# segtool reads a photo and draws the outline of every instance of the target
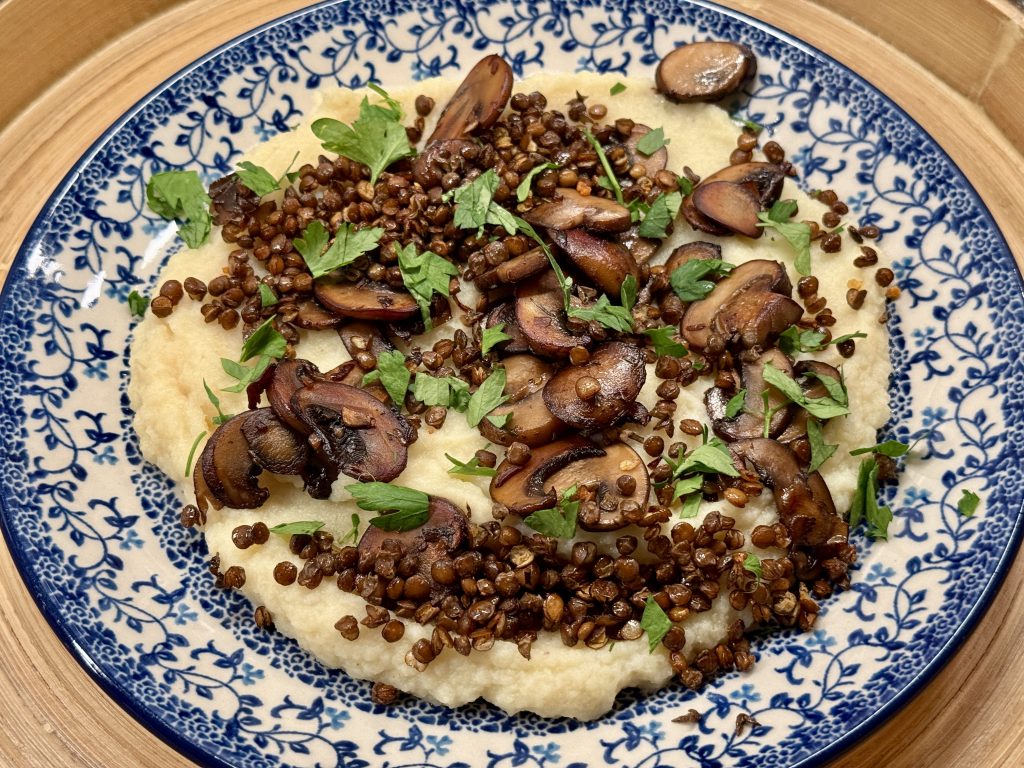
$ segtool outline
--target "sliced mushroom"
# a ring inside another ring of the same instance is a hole
[[[554,272],[550,270],[520,284],[516,291],[515,314],[516,323],[534,353],[554,357],[567,357],[574,346],[589,346],[592,340],[588,334],[574,334],[566,328],[567,319],[563,304],[563,295]]]
[[[394,289],[384,283],[363,280],[357,283],[337,281],[326,278],[315,281],[314,289],[315,296],[323,306],[341,316],[358,319],[393,322],[419,316],[420,312],[419,306],[411,294]]]
[[[466,548],[470,535],[469,526],[466,514],[446,498],[430,495],[429,499],[428,518],[421,526],[406,531],[387,531],[372,525],[366,528],[357,546],[361,561],[373,562],[382,549],[385,541],[397,541],[402,545],[406,554],[417,557],[417,572],[432,581],[431,566],[442,558],[451,559]],[[436,589],[443,589],[442,585],[434,583]]]
[[[490,127],[500,116],[511,95],[513,84],[512,68],[498,54],[491,54],[480,60],[468,73],[445,107],[426,145],[441,140],[462,138],[477,129]]]
[[[518,441],[532,447],[548,444],[566,426],[550,412],[544,403],[542,391],[553,372],[553,366],[530,355],[516,354],[503,359],[506,375],[506,384],[504,392],[510,400],[490,412],[492,416],[501,417],[508,413],[511,417],[504,428],[498,428],[488,419],[483,419],[479,425],[480,432],[490,441],[506,446]]]
[[[721,260],[721,247],[716,244],[704,241],[695,241],[678,246],[672,251],[665,263],[664,274],[668,277],[677,269],[687,262],[694,260]]]
[[[766,348],[778,335],[799,321],[803,313],[802,305],[786,296],[765,291],[747,291],[737,296],[715,316],[714,332],[727,343],[737,342],[744,348]]]
[[[318,379],[321,375],[318,369],[309,360],[297,359],[283,359],[270,368],[271,377],[266,390],[270,405],[277,417],[293,430],[306,434],[308,430],[305,424],[292,407],[292,398],[298,390]]]
[[[670,99],[678,102],[717,101],[738,90],[756,71],[756,58],[748,47],[734,42],[714,41],[705,41],[687,44],[677,48],[665,56],[660,62],[655,75],[657,90]]]
[[[453,172],[463,176],[468,162],[479,156],[480,148],[475,142],[467,139],[452,138],[443,140],[433,140],[427,143],[424,149],[412,162],[413,178],[426,190],[440,186],[444,175]]]
[[[569,438],[533,449],[530,459],[526,464],[519,466],[513,464],[506,459],[499,465],[490,485],[491,498],[494,502],[504,505],[512,514],[526,515],[537,510],[554,507],[558,498],[547,482],[548,478],[571,463],[604,455],[604,450],[583,437],[574,436]]]
[[[786,168],[780,165],[766,162],[752,161],[745,163],[727,166],[706,177],[701,184],[705,184],[723,181],[731,182],[754,188],[758,196],[760,207],[765,210],[778,200],[781,194],[786,174]]]
[[[238,509],[250,509],[260,507],[269,496],[269,492],[258,485],[258,478],[263,470],[254,460],[249,449],[249,445],[243,432],[243,426],[252,414],[248,411],[233,417],[218,427],[207,441],[199,460],[204,487],[196,483],[196,497],[211,498],[225,506]]]
[[[742,412],[731,418],[726,418],[726,407],[733,394],[717,386],[708,389],[705,394],[705,403],[712,420],[713,432],[724,440],[729,441],[763,436],[765,427],[765,393],[769,412],[774,412],[769,424],[768,437],[776,437],[784,430],[792,417],[792,409],[787,406],[787,398],[763,380],[763,366],[769,363],[785,374],[793,376],[792,365],[787,356],[775,347],[766,351],[752,361],[742,363],[741,386],[746,390]]]
[[[628,229],[615,235],[616,241],[623,245],[630,253],[638,264],[644,264],[648,262],[661,245],[660,241],[639,236],[639,225],[633,225]]]
[[[345,319],[327,310],[314,300],[310,299],[298,303],[298,312],[291,322],[297,327],[308,330],[325,330],[338,326]]]
[[[407,464],[407,447],[415,438],[415,431],[402,415],[383,404],[369,393],[354,387],[321,378],[294,392],[290,408],[302,421],[309,443],[322,465],[332,472],[338,472],[360,480],[390,481],[399,475]]]
[[[729,449],[738,467],[749,465],[754,469],[763,483],[772,489],[781,522],[786,526],[795,544],[819,545],[838,535],[844,535],[845,525],[835,513],[835,507],[824,481],[819,477],[812,482],[804,472],[796,455],[787,447],[774,440],[759,438],[731,443]]]
[[[653,179],[658,172],[666,168],[668,161],[668,152],[665,146],[659,148],[649,155],[644,154],[637,146],[640,139],[651,131],[650,127],[636,122],[630,134],[623,143],[627,150],[632,164],[638,163],[644,166],[647,176]]]
[[[382,353],[395,351],[395,346],[384,334],[380,328],[371,322],[358,320],[347,322],[337,329],[343,344],[350,355],[354,356],[360,352],[368,351],[378,358]]]
[[[720,281],[706,298],[692,303],[688,308],[681,324],[681,333],[692,348],[704,349],[714,329],[714,323],[718,314],[727,308],[733,300],[748,291],[769,291],[789,296],[792,287],[785,269],[781,263],[771,260],[755,259],[736,267],[727,277]]]
[[[758,214],[761,210],[759,198],[751,186],[725,181],[705,181],[698,185],[692,193],[692,201],[695,208],[704,216],[725,227],[732,232],[754,238],[760,237],[763,230],[758,225]]]
[[[241,431],[248,445],[251,457],[263,469],[277,474],[294,475],[300,474],[303,468],[310,460],[309,449],[302,437],[283,423],[270,408],[262,408],[248,412],[248,418],[241,423]]]
[[[636,399],[646,379],[646,362],[644,352],[636,345],[619,341],[611,341],[596,347],[586,363],[563,368],[546,385],[543,392],[545,404],[552,413],[571,427],[583,430],[602,429],[635,412]],[[588,400],[581,397],[581,391],[589,394]]]
[[[591,234],[583,229],[578,228],[565,231],[550,230],[549,234],[554,242],[582,272],[586,274],[602,292],[618,298],[622,284],[630,274],[639,281],[639,268],[634,258],[626,248],[618,243],[608,241]]]
[[[516,303],[512,301],[499,305],[489,312],[484,324],[487,329],[503,323],[502,331],[513,338],[501,343],[494,348],[500,348],[504,354],[516,354],[530,351],[530,346],[527,338],[519,327],[516,318]]]
[[[574,485],[584,488],[595,504],[581,504],[578,520],[579,527],[592,532],[604,532],[618,530],[629,524],[623,508],[624,503],[631,502],[641,509],[646,509],[650,488],[650,479],[644,462],[634,449],[620,441],[604,447],[604,455],[579,460],[569,464],[549,477],[545,484],[559,495]],[[623,487],[633,489],[628,495],[622,491]],[[630,480],[619,480],[626,475]]]
[[[561,231],[567,231],[581,226],[594,231],[605,232],[621,232],[630,228],[632,222],[629,209],[612,200],[594,195],[585,196],[572,189],[563,188],[558,190],[558,199],[542,203],[524,214],[523,218],[533,225]]]
[[[481,290],[488,290],[503,284],[514,284],[539,273],[549,268],[549,263],[543,249],[538,247],[521,254],[500,264],[476,278],[475,282]]]
[[[681,212],[685,218],[695,230],[709,234],[721,236],[725,236],[731,234],[731,230],[712,219],[706,216],[698,210],[693,201],[693,193],[684,197],[681,206]]]

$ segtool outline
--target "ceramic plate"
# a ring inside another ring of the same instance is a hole
[[[160,86],[107,131],[66,178],[32,228],[6,283],[0,308],[0,428],[5,444],[0,480],[4,532],[22,574],[56,632],[112,697],[163,738],[203,764],[239,766],[583,766],[809,765],[834,754],[892,715],[957,648],[987,605],[1018,546],[1023,486],[1019,479],[1024,431],[1021,286],[1011,254],[980,199],[948,157],[905,113],[856,75],[812,48],[752,19],[702,3],[652,0],[642,8],[607,0],[542,3],[372,0],[318,6],[264,26],[215,51]],[[675,686],[653,696],[623,694],[613,712],[595,723],[508,716],[485,704],[450,711],[414,700],[388,710],[371,704],[368,684],[323,669],[288,639],[255,629],[243,598],[213,588],[199,536],[176,525],[180,501],[168,479],[139,456],[125,393],[131,320],[125,301],[132,288],[149,293],[174,231],[144,208],[144,179],[170,166],[197,169],[208,181],[229,172],[242,149],[298,123],[319,86],[401,82],[438,75],[454,78],[486,52],[502,53],[520,75],[542,70],[618,72],[649,77],[658,58],[680,43],[710,37],[742,41],[756,52],[760,67],[743,110],[788,148],[806,189],[833,187],[851,205],[851,219],[878,225],[904,293],[890,322],[895,373],[890,392],[894,415],[888,438],[928,433],[887,499],[896,512],[888,543],[856,539],[862,555],[851,590],[828,602],[825,615],[811,635],[778,634],[756,645],[760,661],[751,673],[725,676],[697,695]],[[955,509],[964,488],[984,498],[980,512],[968,519]],[[707,714],[700,725],[672,723],[672,717],[692,707]],[[733,733],[740,712],[754,717],[761,726]]]

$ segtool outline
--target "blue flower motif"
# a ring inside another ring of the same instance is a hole
[[[437,754],[443,756],[449,752],[450,745],[453,743],[451,738],[446,735],[440,737],[431,735],[427,735],[426,740]]]
[[[539,763],[543,764],[547,762],[556,763],[560,761],[559,746],[556,742],[549,742],[545,745],[534,745],[531,750],[537,757]]]
[[[912,332],[912,336],[916,347],[920,348],[934,341],[934,337],[935,329],[931,326],[927,326],[922,328],[915,328]]]
[[[254,685],[256,681],[264,678],[264,670],[255,667],[248,662],[243,662],[241,666],[241,682],[245,685],[249,686]]]
[[[828,636],[823,629],[817,629],[812,632],[811,636],[804,640],[805,644],[813,648],[820,648],[823,652],[836,644],[835,638]]]
[[[930,406],[925,406],[922,410],[922,424],[925,428],[942,423],[946,422],[946,407],[933,408]]]
[[[108,444],[100,451],[94,454],[93,461],[97,464],[103,465],[104,464],[113,465],[117,463],[118,459],[114,451],[113,446]]]
[[[145,545],[145,543],[134,529],[130,529],[122,542],[119,547],[123,550],[140,549]]]
[[[175,610],[172,615],[174,619],[175,624],[179,626],[183,626],[198,619],[198,614],[194,611],[185,603],[178,603]]]
[[[739,689],[731,692],[728,696],[733,700],[744,703],[751,702],[756,702],[761,700],[761,696],[752,684],[748,683],[744,683]]]
[[[107,365],[106,361],[95,361],[88,364],[87,365],[84,372],[87,377],[94,378],[100,381],[104,381],[108,378]]]
[[[866,576],[867,581],[872,582],[884,581],[892,578],[896,574],[895,570],[878,562],[873,563]]]
[[[350,715],[348,711],[338,709],[332,706],[325,706],[324,713],[328,719],[329,725],[332,729],[336,729],[340,728],[350,719]]]

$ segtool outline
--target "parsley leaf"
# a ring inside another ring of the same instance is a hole
[[[524,519],[525,524],[544,535],[557,538],[570,539],[575,536],[578,513],[580,502],[572,499],[577,494],[578,486],[574,484],[562,494],[555,507],[536,511]]]
[[[867,536],[877,539],[887,539],[887,529],[894,516],[889,507],[877,505],[877,484],[878,466],[874,459],[865,459],[860,465],[856,489],[849,513],[849,522],[851,529],[864,521],[868,524]]]
[[[226,415],[222,412],[219,399],[213,392],[207,383],[204,378],[203,385],[209,400],[215,408],[217,412],[217,416],[212,419],[213,423],[219,425],[223,424],[233,416],[230,414]]]
[[[529,171],[517,187],[516,192],[517,201],[521,203],[525,201],[530,195],[534,178],[541,173],[547,170],[554,170],[560,167],[557,163],[547,162],[536,166]]]
[[[406,513],[426,513],[429,507],[429,498],[427,494],[417,490],[388,483],[372,481],[348,484],[344,487],[352,496],[359,508],[368,511],[394,511]]]
[[[282,357],[286,351],[287,343],[283,336],[273,325],[276,315],[269,318],[253,331],[243,344],[239,362],[244,362],[258,355],[278,359]]]
[[[829,377],[824,376],[819,379],[830,390],[830,396],[818,398],[811,398],[807,397],[797,382],[777,369],[769,362],[763,366],[762,372],[765,382],[774,387],[790,401],[802,407],[812,415],[820,419],[829,419],[837,416],[846,415],[850,412],[842,384]],[[834,389],[830,388],[830,383],[837,387],[836,393],[842,392],[841,400],[831,396]]]
[[[677,183],[682,194],[685,196],[692,194],[694,187],[694,182],[689,178],[685,176],[677,176]]]
[[[308,266],[313,277],[318,278],[352,263],[361,256],[377,247],[384,230],[378,227],[359,228],[349,222],[343,222],[326,252],[324,250],[329,238],[327,231],[320,220],[312,220],[303,232],[303,236],[293,240],[293,244]]]
[[[595,304],[585,307],[569,307],[568,316],[588,321],[595,321],[610,329],[625,333],[633,332],[633,319],[631,313],[624,307],[611,304],[607,296],[603,293],[597,300]]]
[[[702,491],[704,480],[701,475],[695,474],[677,481],[674,490],[672,501],[682,498],[682,504],[679,516],[684,519],[696,517],[703,497]]]
[[[264,168],[249,161],[241,161],[234,172],[240,182],[253,192],[261,197],[279,189],[278,181]]]
[[[620,93],[624,92],[627,88],[627,86],[620,82],[616,82],[609,90],[609,94],[612,96],[618,95]]]
[[[802,329],[798,326],[792,325],[779,335],[778,344],[779,348],[788,355],[795,355],[799,353],[817,352],[831,345],[838,344],[851,339],[860,338],[866,338],[867,334],[861,332],[857,332],[837,337],[828,342],[823,343],[825,336],[823,332]]]
[[[807,469],[808,474],[815,472],[834,454],[839,446],[825,443],[822,433],[822,428],[816,419],[811,418],[807,420],[807,431],[811,452],[811,460]]]
[[[658,127],[645,134],[637,141],[636,146],[637,150],[645,156],[649,156],[660,149],[668,145],[671,140],[665,138],[663,127]]]
[[[707,278],[712,275],[721,276],[729,273],[735,266],[720,259],[691,259],[674,270],[669,277],[671,286],[679,298],[685,302],[693,302],[704,298],[715,288],[715,283]]]
[[[666,613],[655,600],[652,594],[647,599],[640,623],[641,627],[646,633],[648,637],[649,652],[653,653],[669,630],[672,624]]]
[[[506,369],[498,367],[492,370],[491,374],[480,385],[476,391],[471,395],[466,412],[468,425],[475,428],[485,416],[508,399],[503,393],[506,383]]]
[[[196,451],[200,443],[207,434],[207,431],[204,430],[197,435],[190,449],[187,459],[185,470],[185,476],[189,478],[192,474],[193,459],[194,460]]]
[[[756,135],[763,131],[765,126],[741,115],[738,112],[730,115],[731,120],[747,129],[751,132]]]
[[[430,517],[429,509],[413,511],[399,511],[382,513],[369,521],[371,525],[386,531],[408,531],[422,526]]]
[[[424,373],[417,373],[415,379],[413,387],[413,396],[428,407],[436,406],[449,407],[450,403],[450,386],[447,377],[437,377]]]
[[[627,311],[631,312],[636,303],[638,292],[638,286],[636,278],[632,274],[628,274],[624,280],[620,288],[620,298],[622,305]]]
[[[888,440],[873,446],[860,448],[850,451],[850,455],[855,456],[870,453],[878,453],[893,458],[904,456],[909,452],[911,446],[903,443],[897,440]]]
[[[186,171],[174,170],[155,174],[149,181],[146,188],[147,202],[151,210],[164,219],[175,219],[179,221],[178,234],[188,247],[197,248],[205,242],[211,230],[212,218],[209,209],[211,201],[199,176],[195,171]]]
[[[803,222],[793,222],[788,220],[796,210],[796,202],[791,200],[780,200],[773,204],[769,212],[758,212],[759,227],[775,229],[783,238],[787,240],[796,252],[795,267],[800,274],[805,276],[811,274],[811,260],[810,247],[811,237],[810,226]]]
[[[380,380],[396,408],[401,408],[404,402],[406,393],[408,389],[412,375],[405,365],[405,357],[402,352],[396,350],[383,352],[378,356],[377,369],[380,374]]]
[[[678,213],[682,200],[682,195],[678,192],[666,192],[661,195],[651,204],[638,229],[638,236],[649,238],[666,238],[668,228]]]
[[[756,555],[752,553],[745,553],[743,565],[744,569],[750,572],[760,581],[762,578],[761,559]]]
[[[277,304],[279,300],[273,290],[267,285],[263,283],[260,283],[259,288],[259,294],[262,308],[266,308]]]
[[[488,224],[503,227],[509,235],[514,235],[520,220],[502,206],[493,200],[493,195],[502,182],[494,169],[488,169],[470,183],[444,194],[443,200],[454,199],[456,206],[453,222],[462,229],[476,229],[478,236],[483,233],[483,227]]]
[[[958,512],[965,517],[971,517],[976,512],[981,500],[979,496],[970,490],[963,489],[961,497],[957,504]]]
[[[739,390],[728,402],[725,411],[725,416],[730,419],[735,417],[742,411],[747,393],[746,388]]]
[[[486,328],[482,331],[481,344],[481,354],[486,355],[496,345],[506,341],[511,340],[512,337],[504,332],[504,323],[498,323],[493,326]]]
[[[360,516],[356,513],[351,513],[351,527],[348,533],[343,537],[338,540],[339,544],[349,543],[355,546],[358,542],[359,536]]]
[[[415,245],[411,243],[404,246],[396,246],[398,261],[404,284],[416,300],[420,307],[425,326],[431,328],[430,306],[433,293],[438,293],[446,298],[449,296],[450,277],[458,275],[458,269],[452,263],[428,250],[417,255]]]
[[[237,393],[244,391],[247,387],[261,377],[273,360],[270,356],[261,355],[252,368],[226,358],[221,358],[221,365],[225,372],[237,381],[235,385],[221,389],[221,391]]]
[[[370,84],[373,90],[383,96],[388,106],[371,105],[366,97],[361,101],[359,118],[350,126],[331,118],[319,118],[311,126],[313,132],[321,141],[324,148],[367,166],[371,173],[370,183],[375,184],[381,172],[397,160],[415,155],[415,150],[409,142],[405,128],[401,122],[403,115],[399,105],[377,86]]]
[[[497,470],[492,467],[481,466],[479,458],[475,456],[467,462],[463,462],[446,453],[445,456],[454,466],[448,470],[449,474],[457,475],[493,477],[497,474]]]
[[[740,473],[735,467],[728,449],[724,443],[718,438],[712,438],[711,440],[696,448],[679,462],[674,469],[673,476],[677,477],[694,472],[705,474],[721,474],[736,478]]]
[[[127,297],[127,303],[130,311],[133,316],[143,316],[148,306],[150,301],[147,297],[143,296],[133,289]]]
[[[620,183],[612,168],[610,163],[600,143],[587,127],[583,129],[584,135],[596,153],[604,171],[609,188],[614,194],[617,201],[620,205],[625,205],[624,199]]]
[[[325,527],[325,523],[320,521],[298,521],[290,523],[280,524],[268,529],[272,533],[283,536],[300,535],[311,535]]]
[[[644,330],[644,334],[648,336],[651,340],[656,354],[660,356],[664,355],[678,357],[682,357],[688,355],[688,349],[682,344],[674,339],[676,329],[671,326],[664,326]]]

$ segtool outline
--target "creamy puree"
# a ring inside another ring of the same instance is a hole
[[[491,650],[462,656],[449,649],[420,672],[405,663],[405,654],[416,640],[430,637],[431,628],[408,620],[404,637],[396,643],[385,643],[379,631],[363,627],[357,641],[344,640],[333,626],[342,615],[366,616],[363,599],[339,590],[331,577],[315,589],[277,584],[272,575],[275,564],[288,559],[301,568],[302,560],[289,552],[287,537],[272,535],[268,544],[239,551],[230,541],[233,527],[262,521],[271,526],[303,520],[320,520],[339,539],[349,532],[356,506],[342,486],[354,481],[341,476],[329,501],[313,501],[292,480],[263,474],[263,483],[271,490],[270,500],[258,510],[210,510],[204,532],[211,555],[219,553],[222,571],[235,564],[245,568],[244,596],[269,610],[277,630],[294,639],[324,663],[356,677],[381,681],[428,700],[453,707],[482,697],[512,714],[524,710],[550,717],[596,718],[610,709],[617,693],[626,686],[654,690],[667,684],[672,676],[664,646],[649,654],[646,637],[597,650],[565,647],[558,634],[541,632],[527,661],[512,642],[496,642]],[[180,483],[183,503],[193,501],[191,480],[185,476],[186,459],[197,433],[213,430],[214,410],[203,390],[204,379],[215,391],[232,383],[222,371],[219,358],[237,359],[242,335],[205,322],[187,296],[174,314],[162,320],[150,314],[138,325],[132,350],[129,392],[143,455]],[[877,429],[887,420],[888,337],[878,318],[884,309],[881,291],[870,289],[862,310],[852,311],[844,301],[850,278],[870,280],[872,273],[851,267],[853,245],[846,238],[843,252],[828,255],[813,247],[814,272],[836,318],[834,336],[863,330],[855,356],[845,360],[832,347],[815,358],[844,369],[852,416],[830,420],[824,431],[826,440],[840,447],[822,469],[838,509],[844,513],[852,500],[860,458],[848,456],[851,449],[874,444]],[[517,83],[516,91],[542,90],[552,109],[561,109],[579,91],[608,106],[608,121],[622,115],[653,127],[663,127],[669,141],[669,170],[680,171],[686,164],[703,177],[727,164],[738,130],[722,108],[705,104],[672,104],[656,93],[648,80],[625,80],[626,91],[614,97],[603,97],[620,77],[578,74],[540,77]],[[453,410],[439,431],[424,426],[409,451],[408,466],[395,483],[446,497],[482,524],[490,518],[489,477],[453,477],[445,452],[466,461],[487,442]],[[654,261],[663,260],[680,243],[701,239],[720,243],[724,260],[737,264],[756,257],[785,262],[794,285],[793,252],[788,243],[769,232],[759,240],[698,234],[681,217]],[[281,174],[299,151],[298,164],[315,161],[322,149],[307,123],[254,148],[245,157],[275,174]],[[177,253],[161,273],[160,282],[194,276],[208,280],[215,265],[225,264],[231,247],[215,232],[207,246]],[[694,614],[685,624],[687,656],[720,641],[736,615],[724,593],[709,612]],[[694,524],[713,508],[734,518],[743,532],[778,519],[769,491],[739,510],[724,501],[705,504]],[[349,358],[335,332],[304,333],[297,353],[326,370]],[[326,91],[309,121],[327,115],[351,123],[364,92]],[[433,79],[391,92],[411,114],[414,97],[422,93],[436,98],[435,119],[457,83]],[[676,417],[709,421],[701,398],[709,383],[704,378],[681,391]],[[782,197],[798,199],[801,219],[819,219],[826,209],[787,181]],[[218,391],[224,413],[245,411],[245,396]],[[424,347],[461,327],[457,318],[418,341]],[[641,401],[653,407],[658,382],[651,365]],[[747,550],[769,558],[776,554],[753,547],[748,538]],[[606,535],[608,546],[624,531]],[[373,513],[360,514],[364,527]]]

